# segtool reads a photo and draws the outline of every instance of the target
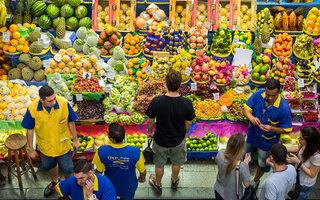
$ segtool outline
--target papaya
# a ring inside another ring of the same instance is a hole
[[[294,10],[294,12],[296,16],[303,15],[305,8],[304,6],[301,6],[297,8]]]
[[[289,29],[290,31],[294,31],[296,27],[297,21],[296,15],[295,12],[292,12],[289,16]]]
[[[282,13],[281,12],[277,14],[275,18],[275,21],[274,22],[276,30],[281,30],[282,26]]]
[[[282,12],[286,9],[285,8],[281,6],[274,6],[269,9],[274,13],[277,13]]]
[[[291,13],[292,11],[293,13],[293,9],[292,8],[288,8],[283,11],[289,16]]]
[[[297,23],[296,27],[297,25],[297,30],[300,31],[304,30],[303,29],[303,19],[304,19],[303,15],[299,15],[299,17],[297,19]]]
[[[288,20],[289,22],[288,15],[286,12],[283,12],[282,18],[282,22],[283,30],[287,31],[288,29],[289,23]]]

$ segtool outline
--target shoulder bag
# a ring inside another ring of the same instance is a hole
[[[302,164],[302,162],[297,166],[296,171],[296,184],[294,190],[289,192],[288,195],[292,200],[294,200],[298,199],[300,192],[300,186],[301,188],[300,183],[299,174],[300,168]]]
[[[153,163],[153,151],[151,147],[152,139],[147,139],[147,147],[144,149],[143,154],[144,157],[146,162]]]
[[[245,191],[243,196],[240,200],[258,200],[257,195],[256,197],[256,192],[252,185],[250,184],[249,186],[245,188]],[[240,175],[240,161],[236,167],[236,186],[237,196],[237,200],[239,200],[239,190],[240,178],[239,179]]]

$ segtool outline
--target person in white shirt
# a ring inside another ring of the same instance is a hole
[[[306,200],[310,195],[314,189],[316,184],[317,176],[319,172],[320,166],[320,137],[319,133],[316,128],[310,127],[305,127],[301,129],[301,134],[299,140],[300,145],[297,147],[289,147],[287,152],[291,152],[287,157],[287,162],[293,164],[300,165],[299,175],[300,181],[300,191],[299,195],[298,200]]]

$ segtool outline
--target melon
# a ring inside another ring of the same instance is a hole
[[[61,18],[62,17],[58,17],[54,19],[52,25],[54,29],[56,29],[58,25],[59,21]]]
[[[65,5],[66,1],[67,0],[54,0],[54,4],[57,6],[61,6]]]
[[[60,11],[59,7],[53,4],[50,4],[47,8],[46,10],[47,14],[50,18],[54,18],[53,19],[58,17],[60,13]]]
[[[92,19],[89,18],[89,17],[86,17],[82,18],[79,22],[79,27],[85,27],[89,29],[91,28],[92,24]]]
[[[46,13],[47,6],[45,2],[41,1],[39,1],[35,2],[32,6],[32,12],[34,15],[35,16],[40,16]]]
[[[38,20],[38,24],[41,29],[48,29],[50,28],[52,23],[50,17],[49,19],[48,15],[42,15]]]
[[[76,17],[72,16],[73,17],[68,18],[66,22],[66,26],[67,30],[73,31],[77,29],[78,27],[78,19]]]
[[[68,2],[71,6],[75,8],[79,6],[81,4],[81,0],[68,0]]]
[[[87,16],[87,12],[88,12],[86,7],[83,5],[78,6],[75,10],[75,16],[80,19],[81,18],[83,18]]]
[[[66,4],[61,7],[61,12],[60,10],[61,17],[63,17],[67,18],[72,16],[74,12],[74,11],[73,7],[69,4]]]

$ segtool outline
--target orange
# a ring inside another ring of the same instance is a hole
[[[145,73],[145,69],[143,67],[141,70],[142,73]]]
[[[135,46],[130,46],[130,50],[134,52],[134,50],[136,50]]]
[[[140,44],[136,44],[135,47],[138,49],[140,49]]]
[[[28,23],[24,23],[23,26],[28,29],[29,29],[31,25]]]
[[[131,40],[130,43],[131,45],[135,45],[136,44],[135,40]]]
[[[142,76],[142,78],[146,78],[146,74],[142,74],[141,78]]]
[[[16,48],[14,46],[10,46],[9,48],[9,52],[12,53],[16,52]]]
[[[20,38],[19,40],[19,44],[23,44],[21,45],[25,44],[26,41],[25,38]]]
[[[134,68],[137,69],[140,67],[137,63],[135,66],[134,64]]]
[[[133,51],[131,50],[129,50],[128,53],[129,55],[133,55]]]
[[[139,43],[140,42],[139,38],[136,38],[134,39],[136,43]]]
[[[13,38],[18,39],[20,38],[20,33],[17,31],[16,30],[13,34]]]
[[[9,28],[10,31],[13,32],[17,31],[19,27],[15,24],[11,24]]]
[[[129,60],[127,66],[129,67],[127,68],[132,68],[133,67],[133,63]]]
[[[29,42],[27,40],[24,44],[25,46],[29,46]]]
[[[136,74],[137,77],[141,77],[142,76],[142,72],[141,71],[137,71]]]
[[[28,53],[29,51],[29,47],[28,46],[24,46],[23,51],[24,53]]]
[[[138,62],[139,60],[139,58],[133,58],[132,60],[132,64],[133,62],[134,64]]]
[[[18,40],[14,39],[13,38],[10,42],[12,46],[17,46],[18,44]]]
[[[37,26],[35,24],[31,24],[31,28],[32,27],[35,29]]]
[[[147,62],[145,62],[141,64],[142,69],[143,68],[148,66]]]
[[[6,51],[10,50],[9,49],[9,45],[5,44],[3,46],[3,50]]]
[[[127,54],[128,54],[128,50],[126,49],[124,49],[124,53]]]
[[[133,73],[132,69],[128,69],[129,76],[130,75],[134,74]]]
[[[23,45],[18,45],[17,47],[17,51],[22,51],[24,47]]]

